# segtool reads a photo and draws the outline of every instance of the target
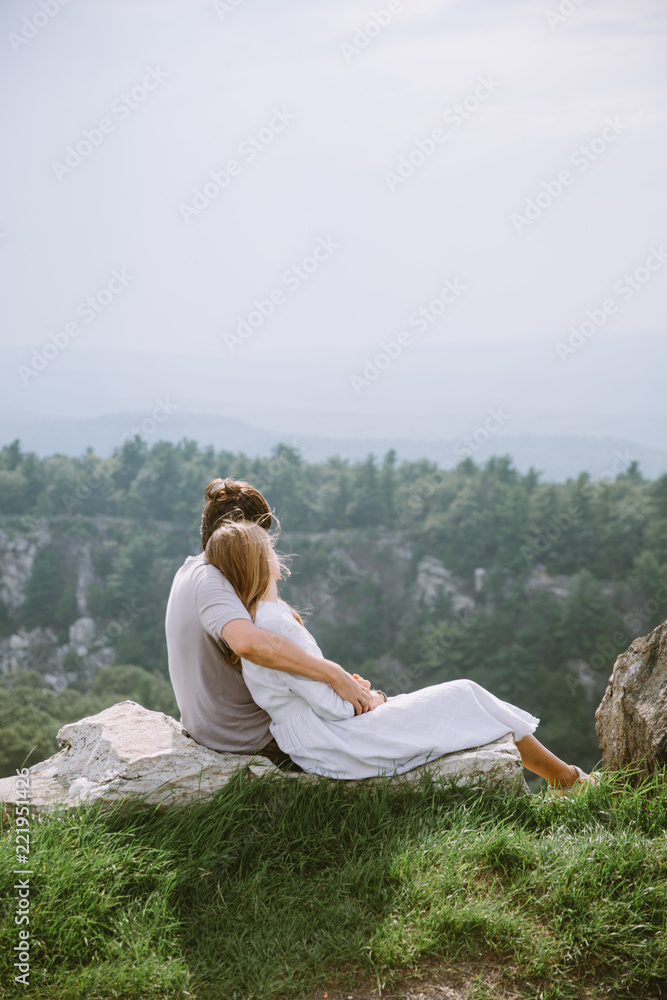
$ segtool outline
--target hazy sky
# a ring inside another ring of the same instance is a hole
[[[3,344],[21,348],[4,378],[19,409],[44,412],[39,393],[55,391],[75,352],[123,351],[200,357],[202,376],[220,378],[222,414],[228,387],[238,416],[239,385],[247,392],[251,417],[254,372],[262,376],[260,408],[290,407],[285,395],[316,390],[312,409],[366,416],[390,406],[388,387],[435,415],[445,405],[437,385],[492,377],[499,358],[520,371],[527,357],[530,380],[556,381],[574,393],[583,372],[617,342],[662,333],[667,282],[667,255],[665,104],[667,10],[664,0],[567,0],[559,6],[558,0],[380,0],[375,4],[342,0],[69,0],[3,0],[0,12],[1,71],[4,143],[0,251],[3,279]],[[352,384],[385,343],[395,355],[375,380]],[[53,335],[49,373],[21,376],[15,360],[31,364]],[[566,355],[557,350],[588,317],[599,317],[594,332]],[[123,377],[115,373],[100,413],[123,407]],[[182,397],[195,409],[197,379],[190,363]],[[77,406],[68,390],[67,412]]]

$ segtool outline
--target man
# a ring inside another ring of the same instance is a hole
[[[369,711],[370,693],[337,663],[311,655],[286,638],[255,626],[229,581],[214,567],[209,564],[203,554],[189,556],[174,578],[168,602],[165,623],[170,677],[185,730],[198,742],[214,750],[246,754],[260,753],[278,764],[290,764],[290,758],[280,750],[269,730],[270,716],[253,701],[240,672],[227,663],[224,653],[225,645],[242,657],[262,666],[286,671],[326,682],[345,700],[354,705],[355,714]],[[271,528],[272,518],[268,503],[257,489],[243,481],[216,479],[206,487],[200,539],[204,550],[212,531],[226,519],[254,521],[267,529]]]

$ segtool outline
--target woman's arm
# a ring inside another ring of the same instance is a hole
[[[290,631],[289,635],[263,629],[244,619],[235,619],[225,625],[221,634],[224,640],[237,655],[261,666],[271,668],[285,672],[287,678],[301,677],[324,682],[334,696],[348,706],[337,718],[343,718],[369,711],[371,699],[368,690],[360,684],[340,665],[332,661],[314,655],[293,640],[299,635],[296,621],[296,632]]]
[[[342,699],[328,684],[310,677],[284,671],[279,676],[280,683],[286,687],[292,694],[306,701],[319,716],[331,722],[355,716],[354,708],[349,702]],[[316,645],[306,629],[290,615],[277,613],[264,618],[260,630],[292,642],[305,652],[311,647]],[[253,694],[252,681],[262,684],[262,675],[257,670],[253,660],[252,665],[248,664],[249,670],[244,666],[244,674],[248,674],[245,681]],[[311,654],[315,660],[322,660],[320,651],[316,654]]]
[[[342,699],[328,684],[295,674],[285,673],[281,675],[284,682],[293,694],[305,700],[317,715],[328,721],[339,721],[343,719],[354,717],[355,713],[352,705],[347,701]]]
[[[200,622],[205,631],[217,641],[222,638],[229,647],[241,657],[246,657],[263,666],[285,671],[297,672],[331,684],[340,696],[351,703],[356,714],[367,711],[369,704],[368,693],[337,663],[312,656],[310,652],[299,648],[287,639],[256,627],[246,609],[226,577],[212,565],[206,563],[201,569],[195,589],[195,600]]]

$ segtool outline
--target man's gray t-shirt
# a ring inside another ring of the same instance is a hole
[[[221,631],[226,624],[235,619],[252,619],[231,585],[219,570],[210,564],[203,554],[189,557],[175,575],[168,601],[165,624],[170,678],[179,708],[183,727],[198,742],[212,749],[233,752],[253,752],[266,746],[272,739],[269,728],[270,716],[254,702],[240,672],[229,665],[224,658]]]

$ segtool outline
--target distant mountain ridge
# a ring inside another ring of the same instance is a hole
[[[156,399],[154,409],[148,413],[119,413],[91,418],[47,420],[10,412],[0,412],[0,447],[18,438],[24,451],[33,451],[43,457],[54,454],[82,455],[89,446],[100,456],[106,456],[137,433],[150,445],[160,440],[176,443],[186,438],[219,451],[242,452],[251,457],[267,456],[280,442],[297,447],[307,461],[323,461],[335,455],[354,461],[366,458],[370,452],[380,458],[393,448],[399,461],[425,459],[452,467],[468,456],[479,464],[491,456],[509,454],[516,468],[524,474],[531,466],[541,472],[543,481],[562,482],[586,470],[592,478],[611,477],[627,469],[632,461],[637,461],[644,477],[653,479],[667,473],[667,449],[652,448],[619,438],[566,435],[558,436],[513,434],[487,430],[482,426],[461,437],[426,440],[371,437],[360,438],[299,435],[254,426],[234,418],[180,412],[177,406],[166,397]]]

